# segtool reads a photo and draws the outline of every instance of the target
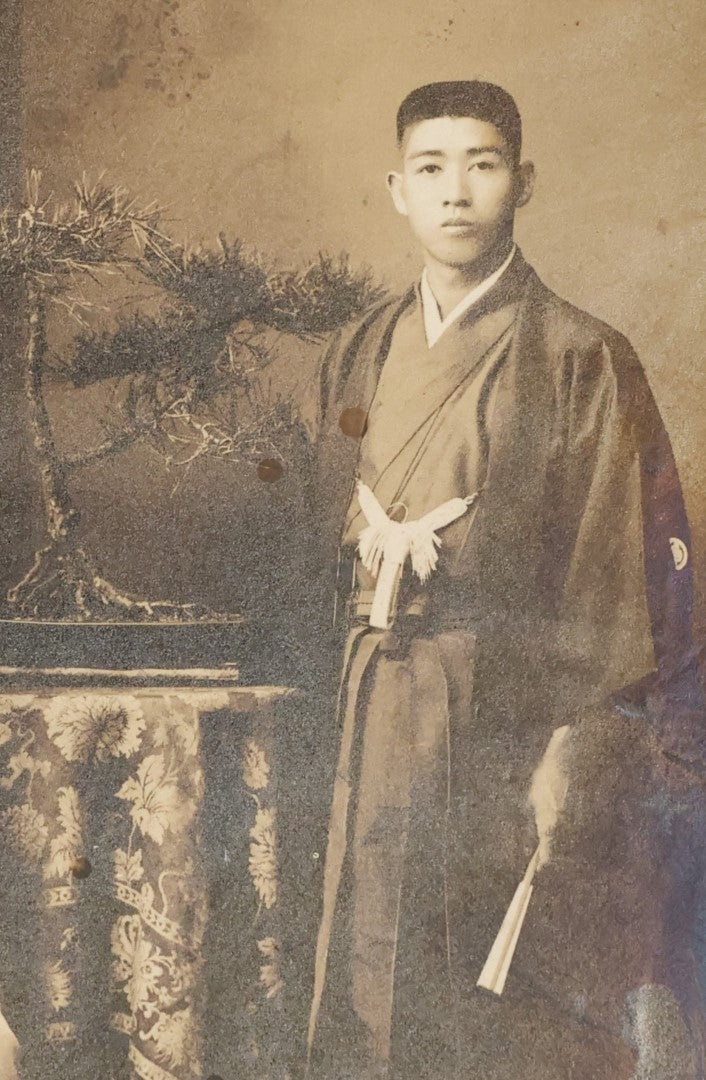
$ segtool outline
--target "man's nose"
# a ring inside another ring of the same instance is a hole
[[[471,205],[471,196],[465,172],[460,171],[451,173],[448,178],[444,201],[444,206],[454,206],[467,207]]]

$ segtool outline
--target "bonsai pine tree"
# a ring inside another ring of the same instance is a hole
[[[347,259],[322,255],[311,265],[287,272],[267,265],[261,257],[222,237],[216,250],[189,251],[166,235],[156,206],[141,207],[118,188],[77,182],[72,203],[64,205],[40,198],[40,174],[31,171],[23,206],[0,211],[0,284],[18,289],[27,324],[23,361],[24,388],[45,516],[46,543],[36,552],[31,567],[7,594],[12,616],[74,620],[159,620],[213,618],[216,614],[196,605],[149,600],[131,595],[107,580],[78,539],[79,512],[71,496],[71,476],[76,470],[120,452],[140,440],[149,440],[169,464],[185,467],[204,454],[257,463],[271,477],[282,473],[287,450],[304,436],[290,405],[264,392],[260,374],[273,357],[279,335],[316,339],[368,309],[382,294],[367,272],[351,272]],[[59,453],[43,386],[50,365],[53,374],[79,387],[108,378],[119,379],[123,390],[116,422],[101,441],[70,456]],[[116,272],[138,277],[158,291],[158,308],[120,318],[112,331],[93,328],[87,290]],[[50,306],[61,305],[81,326],[68,355],[57,359],[47,340]]]

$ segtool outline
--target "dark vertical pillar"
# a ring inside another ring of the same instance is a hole
[[[36,510],[36,484],[31,476],[24,404],[22,395],[20,353],[22,338],[22,313],[18,307],[16,290],[0,288],[0,608],[4,602],[7,586],[23,573],[29,563],[34,539],[31,522]],[[23,153],[24,74],[23,67],[23,0],[0,0],[0,208],[13,204],[22,193],[24,168]]]
[[[2,121],[0,128],[0,206],[16,197],[21,184],[23,167],[22,154],[22,0],[0,0],[0,114]]]

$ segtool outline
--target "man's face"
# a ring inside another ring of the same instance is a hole
[[[528,200],[531,189],[531,165],[517,165],[503,136],[493,124],[470,117],[440,117],[419,122],[408,129],[402,151],[402,171],[388,174],[388,184],[397,210],[408,218],[412,229],[430,258],[447,266],[464,267],[481,261],[495,249],[506,245],[512,235],[514,214],[517,207]]]

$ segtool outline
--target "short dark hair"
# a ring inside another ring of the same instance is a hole
[[[515,102],[511,95],[501,87],[487,82],[472,80],[439,82],[425,85],[414,90],[404,99],[397,113],[397,142],[401,146],[408,127],[424,120],[447,116],[454,117],[472,117],[493,124],[503,135],[516,161],[520,159],[522,138],[521,118]]]

